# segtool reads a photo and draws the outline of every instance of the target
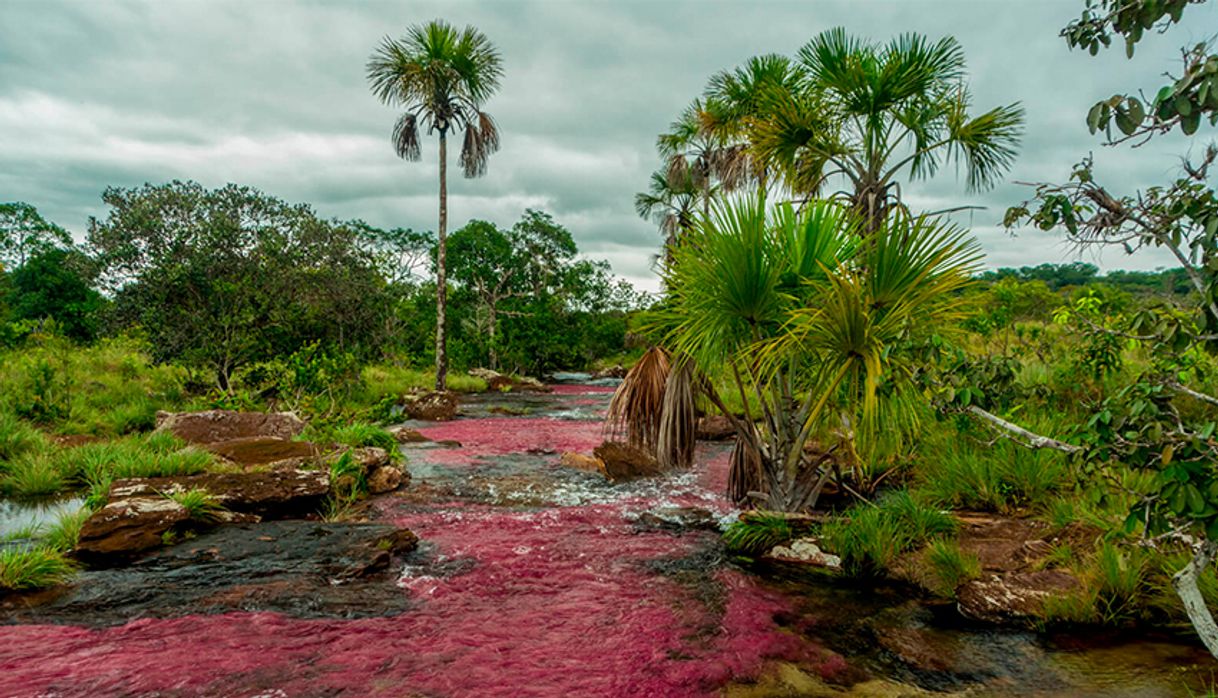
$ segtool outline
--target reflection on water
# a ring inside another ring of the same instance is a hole
[[[27,530],[35,526],[47,527],[55,523],[61,514],[76,512],[83,506],[83,499],[78,497],[71,497],[59,499],[23,500],[0,499],[0,539]]]

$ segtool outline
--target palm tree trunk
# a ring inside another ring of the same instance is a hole
[[[437,282],[436,373],[435,390],[440,391],[446,390],[446,379],[448,364],[446,350],[446,231],[447,224],[446,153],[446,132],[441,128],[439,136],[439,215],[437,257]]]

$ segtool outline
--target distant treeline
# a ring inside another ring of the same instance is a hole
[[[1148,271],[1114,270],[1101,274],[1097,266],[1089,263],[1074,262],[1066,264],[1045,263],[1036,266],[1006,267],[986,272],[979,277],[984,281],[995,282],[1007,279],[1013,279],[1021,282],[1042,281],[1053,291],[1096,284],[1103,284],[1134,295],[1164,294],[1171,295],[1184,295],[1193,290],[1184,271],[1181,267]]]

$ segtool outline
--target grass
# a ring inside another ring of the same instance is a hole
[[[311,425],[299,438],[317,443],[332,443],[356,448],[363,447],[375,447],[386,450],[394,460],[401,457],[397,441],[394,436],[382,427],[368,422],[355,421],[334,426],[328,428]]]
[[[0,409],[0,462],[12,460],[28,454],[39,453],[47,450],[50,446],[48,439],[34,427],[11,412]]]
[[[23,457],[8,464],[6,473],[0,481],[0,492],[11,496],[26,497],[38,497],[54,494],[67,488],[70,478],[63,470],[60,463],[46,453]]]
[[[75,564],[66,558],[63,551],[47,545],[31,545],[29,546],[12,546],[0,548],[0,589],[15,591],[44,588],[58,585],[69,581],[77,569]]]
[[[761,555],[793,538],[793,534],[787,518],[779,513],[758,512],[747,517],[731,523],[724,532],[723,537],[725,543],[730,550],[746,555]]]
[[[886,494],[875,504],[862,503],[854,506],[822,527],[822,537],[827,547],[842,558],[844,568],[850,573],[866,576],[880,574],[889,569],[901,554],[931,540],[948,536],[955,532],[957,524],[952,516],[917,500],[908,491],[897,491]]]
[[[362,465],[351,456],[349,452],[344,454],[330,463],[330,478],[331,486],[336,495],[355,498],[366,491],[367,487]]]
[[[225,509],[217,498],[209,493],[204,489],[197,488],[189,490],[170,494],[167,497],[182,506],[187,512],[191,520],[208,523],[214,522]]]
[[[981,577],[981,564],[975,554],[963,552],[955,541],[937,540],[931,542],[926,551],[927,560],[935,580],[937,594],[954,599],[956,590],[962,583]]]
[[[77,510],[61,512],[54,523],[42,537],[42,543],[51,548],[60,551],[67,552],[75,549],[79,541],[80,531],[85,521],[92,512],[86,506]]]
[[[386,364],[376,364],[362,368],[361,375],[363,386],[361,393],[362,401],[372,405],[387,397],[398,397],[413,390],[433,390],[435,383],[435,371],[426,371]],[[482,379],[459,373],[449,373],[447,380],[449,390],[466,393],[485,392],[488,384]]]
[[[1046,450],[1033,451],[1002,441],[990,446],[973,441],[965,434],[952,434],[951,428],[929,435],[923,444],[917,469],[916,488],[921,495],[943,506],[1003,512],[1047,500],[1068,482],[1069,470],[1063,454]]]

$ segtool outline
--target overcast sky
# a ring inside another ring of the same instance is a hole
[[[710,74],[766,52],[792,54],[817,32],[839,25],[858,35],[884,40],[903,31],[956,36],[965,48],[976,105],[983,108],[1019,101],[1026,107],[1028,132],[1007,184],[971,197],[950,169],[903,190],[914,206],[986,205],[967,218],[994,267],[1074,260],[1055,234],[1024,231],[1013,237],[997,226],[1005,209],[1029,194],[1015,181],[1063,180],[1078,159],[1093,150],[1104,177],[1123,190],[1175,174],[1190,142],[1177,136],[1136,151],[1106,148],[1086,132],[1083,115],[1094,101],[1135,86],[1156,90],[1164,72],[1177,70],[1179,45],[1206,38],[1218,28],[1217,4],[1188,8],[1184,26],[1144,41],[1132,63],[1119,48],[1097,58],[1068,50],[1057,31],[1080,12],[1083,0],[1000,0],[869,2],[477,2],[56,2],[52,0],[0,0],[0,201],[27,201],[81,238],[90,215],[105,215],[99,195],[104,187],[192,178],[212,188],[230,182],[251,185],[292,202],[310,202],[324,217],[361,218],[376,226],[434,229],[437,215],[435,138],[424,141],[421,163],[396,159],[388,139],[396,114],[372,97],[365,82],[364,65],[381,38],[434,18],[476,25],[500,48],[506,73],[500,91],[486,106],[499,122],[503,144],[483,179],[450,178],[450,227],[481,217],[509,226],[527,206],[547,210],[572,231],[583,253],[610,261],[617,272],[645,289],[658,287],[650,262],[660,239],[654,225],[635,217],[632,198],[658,163],[654,138],[700,92]],[[1108,254],[1097,262],[1108,268],[1150,268],[1167,264],[1166,256]]]

